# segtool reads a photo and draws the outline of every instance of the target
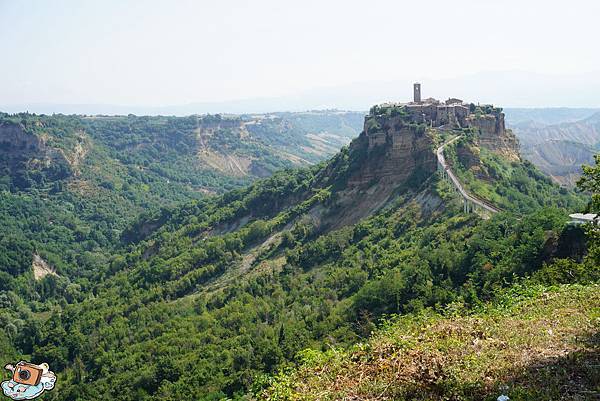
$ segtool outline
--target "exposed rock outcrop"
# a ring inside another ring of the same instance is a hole
[[[426,177],[435,172],[436,164],[433,148],[433,141],[432,137],[424,125],[413,124],[408,122],[404,116],[392,116],[370,115],[365,118],[365,127],[361,136],[363,141],[354,141],[352,146],[357,147],[362,146],[367,148],[362,150],[365,154],[365,159],[360,168],[349,180],[350,186],[365,185],[376,179],[386,185],[399,185],[416,176]]]
[[[338,164],[334,163],[324,175],[337,178],[336,183],[345,185],[335,193],[327,210],[323,209],[318,214],[318,219],[323,227],[333,229],[354,223],[379,210],[398,194],[416,196],[423,182],[436,172],[436,162],[432,132],[428,130],[424,124],[411,123],[405,114],[394,115],[371,113],[365,118],[364,131],[350,144],[347,161],[338,159]],[[348,163],[348,169],[345,173],[340,170],[340,164]],[[340,177],[345,174],[346,180],[341,182]]]
[[[13,169],[20,162],[26,160],[31,160],[35,163],[41,166],[48,165],[49,161],[47,155],[47,148],[44,139],[33,134],[26,133],[20,124],[5,122],[0,123],[0,151],[2,154],[2,159],[5,163],[5,166]]]
[[[0,125],[0,145],[2,148],[6,148],[10,147],[14,149],[19,149],[25,151],[36,151],[44,146],[44,144],[40,137],[30,134],[25,133],[23,128],[20,124],[7,122],[2,122]]]
[[[34,253],[32,263],[32,267],[34,275],[34,280],[38,281],[49,275],[58,276],[54,268],[49,265],[46,261],[42,259],[40,255]]]
[[[47,138],[43,135],[38,135],[26,131],[21,124],[9,121],[2,121],[0,125],[0,170],[4,170],[11,178],[15,186],[21,188],[29,186],[34,181],[39,181],[45,178],[55,180],[67,177],[70,173],[69,163],[63,151],[47,145]]]
[[[583,120],[564,122],[558,124],[546,125],[537,122],[527,121],[512,124],[514,130],[519,138],[523,156],[562,185],[569,187],[574,187],[582,172],[581,165],[594,163],[593,157],[598,151],[598,144],[600,144],[600,113],[597,113]]]
[[[73,148],[71,152],[66,152],[61,149],[60,151],[65,160],[68,162],[74,176],[78,177],[81,172],[81,166],[84,160],[91,148],[91,142],[87,136],[82,132],[78,132],[77,141]]]
[[[467,119],[468,126],[474,128],[478,134],[477,139],[479,145],[501,155],[511,161],[520,161],[519,150],[519,144],[516,137],[511,130],[505,128],[504,113],[497,110],[489,114],[471,114]]]

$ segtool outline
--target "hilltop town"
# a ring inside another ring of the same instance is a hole
[[[416,123],[425,123],[432,127],[442,127],[447,126],[460,128],[468,125],[467,119],[470,113],[475,111],[476,106],[473,104],[469,104],[457,98],[450,98],[444,102],[442,102],[432,97],[422,100],[421,95],[421,83],[415,83],[413,87],[413,101],[408,103],[383,103],[380,107],[389,107],[402,106],[409,114],[412,121]]]
[[[465,102],[461,99],[451,98],[443,102],[433,98],[421,99],[421,84],[415,83],[413,88],[414,94],[413,101],[405,103],[384,103],[372,107],[365,121],[364,131],[369,141],[369,149],[381,145],[390,140],[393,147],[400,147],[401,138],[410,130],[409,124],[415,124],[424,125],[428,128],[440,132],[455,130],[468,130],[477,134],[478,138],[478,144],[504,156],[510,160],[516,161],[520,159],[518,140],[511,130],[507,129],[505,123],[505,116],[501,108],[488,104],[483,105]],[[383,128],[387,126],[401,135],[388,136],[391,130]],[[401,120],[396,122],[395,117]],[[403,128],[404,134],[400,133]]]

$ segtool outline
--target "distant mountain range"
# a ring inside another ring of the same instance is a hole
[[[600,142],[600,111],[580,120],[546,124],[533,120],[525,121],[511,125],[514,129],[518,131],[522,145],[526,146],[530,146],[551,140],[567,140],[581,143],[593,146]]]
[[[553,177],[558,182],[564,185],[570,186],[574,186],[582,171],[581,166],[584,164],[593,165],[593,156],[597,151],[590,147],[580,143],[567,141],[555,140],[550,140],[528,148],[526,152],[525,157],[541,169]]]
[[[541,127],[550,125],[573,122],[586,119],[596,113],[600,113],[600,108],[582,108],[560,107],[547,107],[543,108],[505,108],[504,111],[506,115],[508,123],[512,125],[523,124],[530,124],[533,126]]]
[[[574,185],[581,173],[581,164],[593,164],[593,157],[600,149],[600,112],[592,109],[508,109],[507,114],[509,122],[519,139],[523,156],[528,159],[561,184],[569,186]]]
[[[277,111],[301,111],[333,108],[359,111],[368,110],[371,105],[386,101],[406,101],[412,99],[412,82],[419,81],[423,86],[423,96],[444,99],[451,97],[457,97],[464,100],[507,105],[511,107],[561,107],[567,105],[571,107],[600,107],[600,75],[596,72],[573,75],[551,75],[517,71],[490,71],[453,78],[439,79],[430,79],[426,77],[411,77],[404,79],[358,82],[350,84],[309,89],[299,93],[276,97],[255,97],[250,95],[245,99],[237,99],[226,101],[201,101],[175,105],[157,105],[153,106],[102,104],[96,102],[85,104],[32,103],[24,104],[0,104],[0,111],[13,112],[27,111],[36,113],[97,114],[175,115],[180,116],[193,114],[214,113],[265,113]],[[581,115],[577,119],[585,118]]]

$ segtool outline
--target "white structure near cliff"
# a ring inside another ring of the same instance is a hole
[[[568,216],[571,218],[570,224],[577,224],[575,225],[589,223],[595,224],[599,224],[598,215],[593,213],[581,214],[583,213],[575,213]]]

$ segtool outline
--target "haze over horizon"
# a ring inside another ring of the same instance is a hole
[[[0,66],[0,111],[100,113],[179,114],[214,112],[229,113],[303,110],[326,108],[365,110],[375,102],[410,100],[412,81],[422,81],[424,95],[442,98],[454,96],[470,101],[492,102],[507,107],[600,107],[600,54],[593,51],[597,37],[595,17],[600,13],[600,3],[576,0],[567,7],[558,2],[533,1],[525,3],[512,0],[499,4],[470,1],[414,3],[342,1],[285,3],[269,0],[251,2],[238,0],[215,4],[183,1],[80,2],[65,0],[51,4],[35,1],[12,2],[0,0],[0,43],[8,56]]]

